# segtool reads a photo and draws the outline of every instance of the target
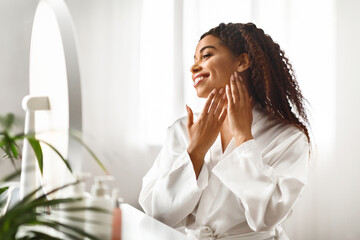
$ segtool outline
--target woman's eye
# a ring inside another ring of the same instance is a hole
[[[205,59],[206,59],[210,57],[212,55],[210,54],[205,54],[202,56],[204,60]]]

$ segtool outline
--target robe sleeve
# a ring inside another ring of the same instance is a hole
[[[170,226],[174,226],[185,219],[195,208],[200,198],[202,192],[208,183],[208,169],[204,164],[197,180],[190,157],[187,152],[186,148],[187,136],[178,126],[172,126],[168,128],[166,141],[152,167],[144,177],[142,188],[139,198],[139,203],[147,214]]]
[[[212,171],[220,180],[226,186],[241,200],[245,210],[245,216],[250,227],[254,231],[265,231],[273,229],[276,225],[281,224],[286,218],[291,211],[303,190],[307,180],[307,173],[309,157],[309,145],[305,136],[302,132],[298,131],[297,133],[281,141],[263,157],[254,139],[248,141],[239,146],[230,154],[216,165]]]

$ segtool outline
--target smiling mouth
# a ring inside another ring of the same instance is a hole
[[[202,76],[195,78],[194,85],[195,88],[197,85],[198,85],[208,77],[209,76]]]

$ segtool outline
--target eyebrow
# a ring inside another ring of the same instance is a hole
[[[200,49],[199,53],[200,53],[206,49],[209,48],[217,49],[213,46],[209,45],[208,46],[204,46],[204,47]],[[195,56],[194,54],[194,58],[195,60]]]

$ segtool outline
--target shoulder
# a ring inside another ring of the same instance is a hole
[[[259,120],[257,124],[256,122],[257,133],[260,135],[265,135],[268,139],[277,138],[283,139],[284,138],[288,138],[292,136],[298,136],[299,139],[304,139],[307,143],[307,139],[306,136],[303,131],[298,128],[292,124],[286,123],[276,118],[259,107],[254,108],[254,116],[256,115],[256,111],[259,116]]]
[[[256,125],[256,129],[254,138],[256,139],[256,142],[260,144],[264,154],[270,153],[274,150],[280,151],[284,153],[286,152],[286,150],[292,149],[299,154],[309,153],[310,145],[304,132],[295,126],[284,122],[272,116],[268,113],[260,109],[262,117]]]

